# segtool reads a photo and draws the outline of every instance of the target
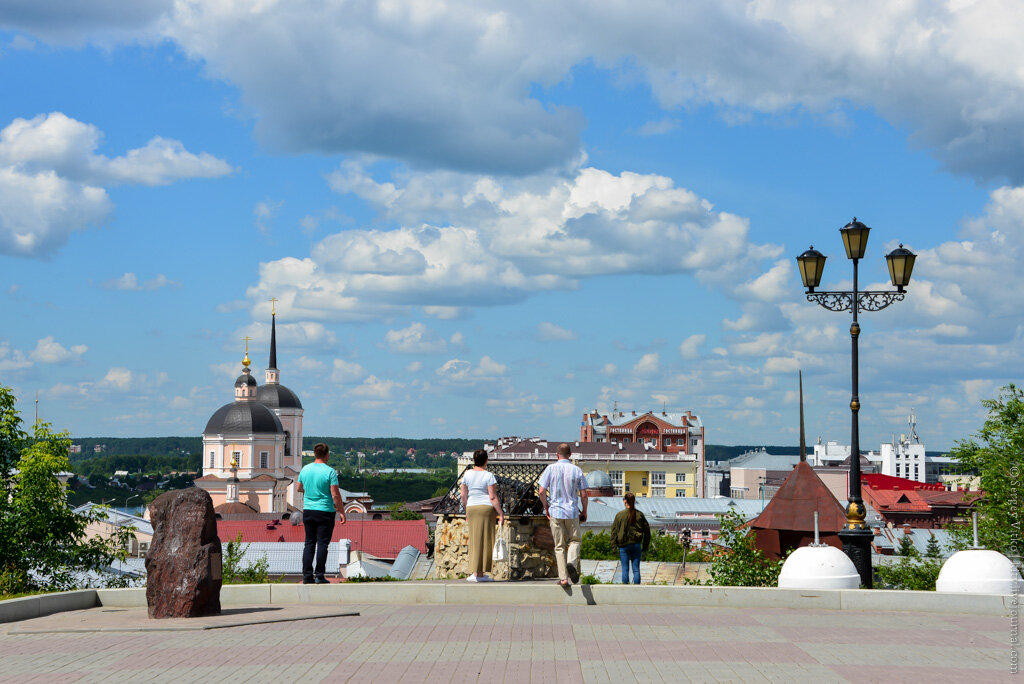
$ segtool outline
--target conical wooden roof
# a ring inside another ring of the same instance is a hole
[[[767,529],[812,532],[814,528],[814,511],[819,512],[819,529],[822,534],[833,534],[838,532],[846,522],[846,515],[842,506],[806,461],[801,461],[794,468],[760,515],[749,523],[753,529]]]

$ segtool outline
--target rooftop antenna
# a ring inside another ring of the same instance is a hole
[[[34,426],[38,426],[39,422],[39,416],[38,412],[39,402],[39,394],[37,389],[35,399],[35,419]]]
[[[799,410],[800,432],[800,441],[799,450],[800,462],[806,462],[806,447],[805,432],[804,411],[802,385],[802,369],[798,374],[799,380]]]
[[[910,424],[911,431],[910,436],[910,440],[916,443],[920,443],[920,439],[916,430],[916,417],[913,407],[907,422]]]

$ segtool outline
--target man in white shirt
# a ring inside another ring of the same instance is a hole
[[[555,546],[555,554],[559,576],[559,585],[566,586],[579,581],[579,559],[581,538],[580,523],[586,520],[587,498],[585,491],[587,484],[582,470],[570,462],[571,450],[567,443],[561,443],[557,450],[558,460],[546,468],[540,477],[538,494],[550,523]],[[581,500],[577,509],[577,498]]]

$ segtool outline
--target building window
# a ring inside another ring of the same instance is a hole
[[[623,471],[608,471],[609,477],[613,486],[621,487],[623,482]]]
[[[630,491],[630,484],[627,482],[624,487],[626,493]]]
[[[664,486],[666,483],[666,473],[662,471],[653,471],[650,473],[651,479],[651,486]]]
[[[676,445],[681,447],[685,447],[685,438],[681,437],[676,439]]]
[[[645,476],[642,480],[641,485],[642,483],[642,487],[646,488],[648,484],[648,480]]]
[[[627,437],[622,439],[622,443],[631,443],[631,438],[630,438]]]
[[[677,498],[681,498],[686,497],[686,491],[682,489],[677,489],[675,492],[675,497]]]
[[[265,451],[260,453],[260,468],[265,469],[269,468],[268,467],[269,453]]]
[[[697,439],[693,439],[692,442],[692,448],[695,452],[697,450],[699,441]]]
[[[678,483],[685,483],[686,481],[686,473],[677,473],[679,472],[675,473],[675,481]]]
[[[665,486],[659,487],[651,486],[651,497],[665,497],[666,493],[666,490]]]
[[[214,450],[209,453],[209,467],[212,468],[214,467],[215,454]]]
[[[243,452],[237,451],[232,452],[233,461],[240,467],[242,461],[241,457]]]

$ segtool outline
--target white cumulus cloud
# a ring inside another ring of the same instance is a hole
[[[35,349],[28,355],[31,360],[38,363],[53,364],[67,363],[80,360],[82,356],[89,348],[85,345],[74,345],[68,348],[55,341],[54,336],[48,336],[38,340]]]
[[[434,332],[428,329],[423,323],[415,322],[403,329],[389,330],[385,335],[385,345],[392,352],[404,354],[438,354],[447,351],[447,343]]]
[[[113,207],[104,186],[122,184],[164,185],[185,178],[209,178],[229,174],[232,169],[227,163],[205,153],[198,155],[188,152],[180,142],[156,137],[143,148],[130,150],[123,156],[112,158],[96,153],[103,135],[95,126],[78,121],[57,111],[30,119],[16,118],[0,132],[0,253],[31,257],[46,256],[62,246],[73,232],[104,221]]]

